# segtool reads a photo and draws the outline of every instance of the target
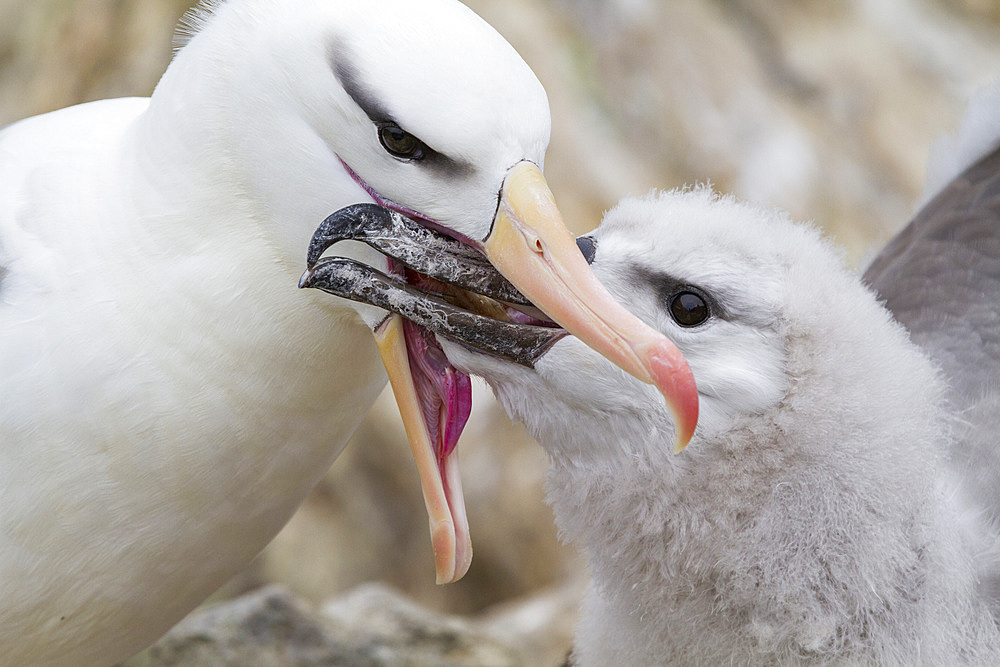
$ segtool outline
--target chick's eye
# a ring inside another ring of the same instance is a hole
[[[671,297],[669,305],[671,316],[681,327],[693,327],[704,323],[709,317],[709,308],[704,299],[696,293],[689,291],[682,291]]]
[[[419,160],[424,157],[423,144],[418,138],[411,134],[406,132],[393,123],[387,123],[377,128],[380,142],[387,152],[397,158],[415,160]]]

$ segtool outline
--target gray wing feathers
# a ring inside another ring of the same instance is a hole
[[[877,291],[896,318],[909,329],[914,340],[939,362],[957,391],[978,393],[988,385],[995,385],[1000,374],[1000,149],[969,168],[927,204],[914,219],[879,255],[865,273],[865,280]]]
[[[912,337],[942,368],[951,388],[950,402],[960,418],[959,444],[952,459],[974,497],[987,506],[992,517],[1000,517],[1000,368],[1000,148],[980,160],[943,189],[879,255],[865,273],[865,279],[879,294],[895,317],[910,331]]]

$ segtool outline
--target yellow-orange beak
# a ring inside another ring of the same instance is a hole
[[[440,461],[430,438],[428,426],[425,422],[411,368],[403,331],[403,317],[392,313],[374,332],[374,336],[396,400],[417,468],[428,516],[438,584],[451,583],[461,579],[466,573],[472,561],[472,548],[469,528],[458,468],[457,449]]]
[[[539,168],[526,160],[512,168],[506,177],[493,229],[482,245],[490,262],[533,303],[569,332],[638,379],[656,386],[665,397],[675,423],[675,451],[682,451],[693,435],[698,417],[698,396],[693,376],[681,353],[670,340],[644,323],[616,302],[596,277],[564,224],[551,192]]]

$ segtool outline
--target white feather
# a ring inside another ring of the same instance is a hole
[[[341,166],[341,158],[382,194],[475,239],[486,237],[504,171],[523,158],[540,163],[549,137],[546,95],[532,73],[504,39],[455,0],[233,0],[208,5],[187,20],[196,32],[178,52],[151,99],[111,100],[75,107],[16,123],[0,132],[0,581],[0,663],[15,665],[109,665],[143,648],[250,562],[288,518],[338,454],[385,382],[369,331],[347,303],[297,288],[311,234],[327,214],[368,197]],[[363,88],[410,131],[468,164],[465,173],[450,177],[393,159],[380,145],[372,122],[343,89],[333,69],[339,58],[348,58]],[[368,249],[338,250],[384,268],[385,259]],[[371,21],[373,11],[393,20]]]
[[[621,303],[675,341],[688,360],[700,389],[701,415],[695,437],[682,454],[672,455],[672,423],[658,392],[623,373],[573,339],[561,340],[530,371],[449,344],[447,354],[462,369],[485,376],[512,417],[522,420],[551,456],[548,492],[560,530],[587,556],[594,581],[582,610],[575,651],[580,665],[849,663],[854,664],[994,664],[1000,657],[1000,632],[990,611],[991,597],[979,584],[997,562],[978,558],[996,548],[996,528],[971,511],[947,465],[954,424],[943,407],[943,384],[936,370],[829,243],[810,227],[791,223],[784,215],[698,189],[621,202],[596,232],[595,273]],[[685,330],[671,319],[659,283],[664,275],[698,287],[714,299],[718,308],[706,324]]]
[[[202,31],[212,18],[218,8],[225,0],[202,0],[199,4],[187,10],[179,20],[174,37],[174,50],[180,50],[198,33]]]

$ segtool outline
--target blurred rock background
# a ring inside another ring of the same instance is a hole
[[[468,0],[468,4],[514,43],[548,89],[553,113],[553,138],[545,169],[568,222],[579,233],[597,226],[602,213],[624,195],[709,180],[719,189],[787,209],[798,219],[813,220],[844,245],[849,260],[859,262],[906,222],[919,196],[931,140],[956,124],[969,93],[1000,74],[1000,2],[989,0]],[[553,590],[575,591],[583,567],[557,539],[541,488],[546,463],[540,449],[504,417],[480,385],[475,413],[461,445],[466,491],[475,549],[475,561],[465,581],[446,587],[435,587],[426,520],[416,477],[391,396],[383,396],[352,443],[292,521],[249,569],[219,593],[221,599],[277,581],[314,605],[368,581],[385,581],[426,606],[450,614],[479,614],[499,604]],[[148,95],[171,57],[173,26],[192,0],[0,0],[0,123],[105,96]],[[549,636],[549,647],[524,649],[528,664],[558,664],[568,642],[568,622]]]

